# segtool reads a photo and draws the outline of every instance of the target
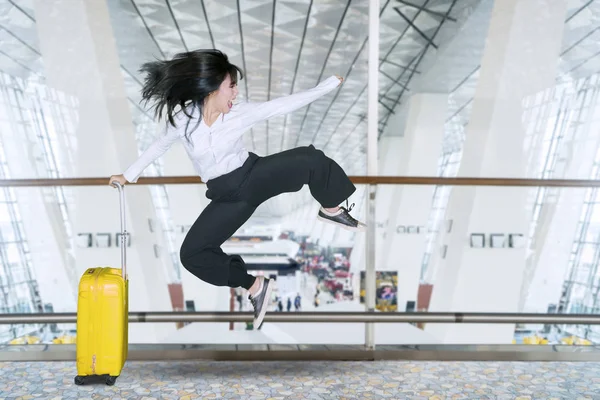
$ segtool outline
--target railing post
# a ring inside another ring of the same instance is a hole
[[[368,126],[367,149],[367,175],[376,177],[378,173],[378,111],[379,73],[379,19],[380,7],[379,0],[369,0],[369,7],[368,79]],[[376,291],[375,284],[375,241],[376,219],[375,213],[376,185],[368,184],[367,211],[367,226],[365,249],[365,301],[366,311],[374,312]],[[365,323],[365,348],[371,350],[375,348],[374,323]]]

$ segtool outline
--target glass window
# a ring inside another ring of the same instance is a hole
[[[9,211],[8,205],[5,201],[4,203],[0,203],[0,222],[9,222],[11,221],[11,217]]]
[[[600,201],[598,202],[593,204],[590,217],[589,219],[590,223],[599,224],[600,224]],[[598,191],[598,194],[600,194],[600,191]]]

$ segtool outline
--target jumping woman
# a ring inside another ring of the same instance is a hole
[[[180,139],[197,172],[207,187],[206,197],[212,200],[199,216],[185,237],[180,250],[180,259],[183,266],[200,279],[215,286],[242,287],[249,291],[249,298],[254,308],[254,327],[259,330],[269,304],[273,283],[271,279],[249,275],[241,256],[224,254],[221,247],[251,216],[259,205],[269,199],[282,193],[298,191],[307,183],[312,195],[321,206],[317,216],[319,220],[353,231],[364,231],[366,226],[349,215],[350,208],[338,206],[356,191],[355,187],[339,165],[313,146],[301,147],[262,157],[247,151],[243,143],[243,134],[259,122],[295,111],[334,90],[344,79],[333,75],[312,89],[261,103],[233,103],[238,95],[237,82],[243,78],[243,72],[229,61],[225,54],[217,50],[200,50],[178,54],[171,60],[145,63],[140,70],[146,75],[141,98],[147,103],[151,103],[158,121],[166,113],[165,132],[121,175],[110,176],[110,182],[135,183],[145,168],[168,150],[172,143]]]

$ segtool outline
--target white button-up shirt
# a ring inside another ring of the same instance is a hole
[[[177,128],[169,124],[162,135],[147,148],[142,154],[123,174],[128,182],[136,182],[145,168],[159,157],[165,153],[176,140],[181,139],[184,147],[202,181],[206,182],[217,177],[228,173],[242,166],[249,155],[243,144],[243,134],[249,130],[256,124],[267,119],[292,112],[312,102],[336,88],[341,82],[336,76],[332,76],[315,87],[308,90],[261,103],[240,103],[233,106],[229,113],[219,116],[212,126],[208,126],[202,121],[198,124],[197,115],[193,115],[193,119],[189,120],[185,114],[180,112],[175,118]],[[185,138],[186,127],[191,133]]]

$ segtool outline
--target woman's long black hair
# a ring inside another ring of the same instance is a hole
[[[188,112],[187,107],[191,106],[198,109],[199,113],[198,124],[200,123],[205,99],[212,92],[218,90],[221,84],[229,74],[232,83],[237,83],[239,73],[239,79],[243,79],[243,73],[240,68],[229,62],[227,55],[216,49],[198,50],[176,54],[171,60],[149,62],[142,65],[140,72],[146,74],[142,91],[142,101],[146,104],[151,103],[156,118],[160,120],[166,108],[166,118],[172,126],[176,126],[174,118],[176,106],[180,106],[180,112],[185,113],[190,120],[193,116]],[[189,138],[186,127],[186,138]]]

